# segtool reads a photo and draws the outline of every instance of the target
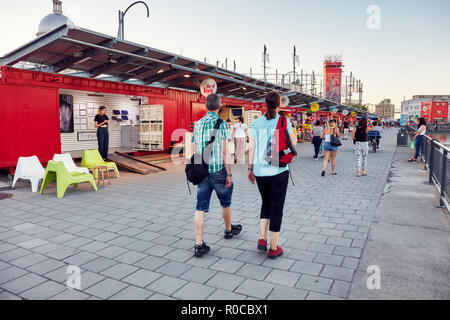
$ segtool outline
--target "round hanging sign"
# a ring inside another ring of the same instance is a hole
[[[357,115],[357,113],[356,112],[352,112],[351,114],[353,117]]]
[[[331,113],[337,113],[337,108],[336,107],[332,107],[330,110]]]
[[[203,80],[201,84],[200,89],[201,94],[205,97],[209,96],[211,94],[215,94],[217,91],[217,85],[214,79],[210,78],[206,78],[208,79]]]
[[[349,112],[348,110],[344,110],[343,113],[344,116],[346,116],[350,113]]]
[[[312,112],[317,112],[319,110],[320,106],[318,103],[314,102],[315,103],[312,103],[310,107]]]
[[[289,105],[290,101],[288,97],[286,96],[282,96],[281,99],[281,106],[283,107],[287,107]]]

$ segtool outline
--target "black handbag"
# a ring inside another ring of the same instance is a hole
[[[337,147],[342,146],[342,144],[340,140],[337,136],[338,135],[331,135],[330,138],[330,143],[332,146]]]
[[[195,153],[189,161],[186,166],[185,170],[186,176],[188,181],[196,185],[200,184],[208,175],[209,171],[209,164],[208,166],[209,161],[205,161],[205,156],[209,160],[212,150],[212,145],[214,142],[219,129],[223,121],[221,118],[216,123],[210,140],[201,154]]]

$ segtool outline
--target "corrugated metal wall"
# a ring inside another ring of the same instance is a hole
[[[77,119],[87,119],[87,124],[88,126],[86,130],[76,128],[74,133],[65,133],[61,134],[62,152],[75,151],[90,149],[98,149],[98,141],[78,141],[78,132],[95,132],[96,130],[93,125],[93,119],[96,114],[89,114],[86,116],[80,116],[76,111],[76,105],[81,104],[95,104],[97,107],[102,106],[107,106],[107,114],[110,119],[110,126],[109,130],[110,136],[110,148],[116,148],[121,147],[121,125],[115,124],[112,120],[113,114],[113,110],[127,110],[129,113],[129,121],[122,123],[125,124],[131,124],[131,120],[136,125],[136,115],[138,115],[138,101],[132,101],[130,96],[107,94],[102,94],[104,97],[88,96],[88,92],[82,91],[61,89],[59,92],[61,94],[72,95],[74,99],[74,103],[75,123],[77,123]]]

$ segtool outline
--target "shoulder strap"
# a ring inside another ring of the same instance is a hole
[[[223,120],[219,118],[217,121],[213,130],[211,138],[206,147],[213,143],[215,140],[218,132],[223,121]]]

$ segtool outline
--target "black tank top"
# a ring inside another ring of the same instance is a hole
[[[358,127],[357,127],[355,135],[355,140],[358,142],[367,142],[368,140],[368,136],[367,131],[362,129]]]

